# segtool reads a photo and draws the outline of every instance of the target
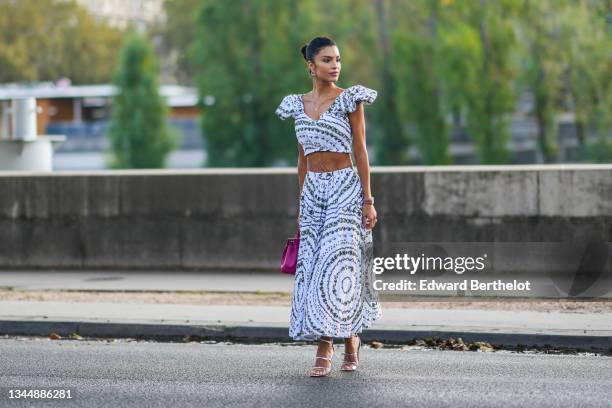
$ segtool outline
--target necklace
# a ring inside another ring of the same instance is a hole
[[[321,116],[318,114],[320,113],[320,109],[324,103],[328,101],[331,98],[328,98],[323,100],[323,103],[318,103],[317,105],[317,102],[313,101],[313,105],[314,105],[317,116]],[[334,102],[337,97],[337,95],[332,98],[332,103]]]
[[[322,105],[322,103],[319,103],[316,107],[315,111],[316,111],[317,115],[317,117],[320,111],[320,109]]]

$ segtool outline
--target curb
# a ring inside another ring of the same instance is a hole
[[[67,336],[72,332],[84,337],[113,338],[134,338],[158,340],[182,340],[187,336],[193,339],[212,340],[235,340],[254,343],[267,341],[284,342],[294,342],[289,336],[287,327],[271,326],[247,326],[218,324],[208,325],[183,324],[133,323],[70,321],[34,321],[0,320],[0,335],[15,335],[46,336],[54,332],[62,336]],[[612,352],[612,336],[515,333],[494,333],[482,331],[402,330],[365,329],[361,336],[364,341],[375,340],[391,344],[405,344],[414,339],[420,339],[437,336],[439,338],[460,337],[466,342],[482,341],[508,348],[569,348],[579,350]]]

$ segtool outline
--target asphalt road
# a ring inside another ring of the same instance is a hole
[[[612,399],[612,358],[593,355],[565,355],[519,354],[507,352],[468,352],[362,348],[362,362],[357,372],[345,373],[338,370],[343,348],[337,346],[332,375],[327,378],[310,378],[305,375],[314,359],[315,345],[267,345],[131,342],[126,340],[114,341],[100,341],[48,340],[44,338],[2,338],[0,342],[0,406],[135,407],[239,407],[405,407],[557,407],[561,406],[610,407]],[[74,397],[72,401],[17,401],[7,399],[7,387],[70,387]]]

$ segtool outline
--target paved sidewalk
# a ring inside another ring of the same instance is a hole
[[[158,323],[163,322],[176,324],[187,323],[209,325],[219,323],[230,325],[262,325],[287,328],[290,312],[289,306],[235,305],[146,304],[95,303],[0,301],[0,312],[3,319],[54,320],[67,321],[98,321]],[[422,331],[430,330],[495,332],[541,334],[554,333],[573,335],[612,335],[612,313],[572,313],[520,311],[476,310],[431,310],[415,308],[407,309],[391,308],[387,302],[383,307],[383,317],[375,323],[375,328],[389,330],[411,329]]]
[[[0,271],[0,288],[5,287],[20,289],[49,289],[94,290],[173,291],[212,291],[253,292],[257,291],[270,292],[291,292],[293,287],[293,276],[281,273],[257,272],[236,272],[230,271],[208,272],[136,271],[38,271],[19,270],[15,271]]]
[[[63,335],[75,332],[82,336],[175,338],[188,335],[215,338],[240,338],[248,340],[289,340],[287,328],[290,310],[288,305],[242,304],[169,304],[122,302],[64,301],[8,300],[0,294],[0,334],[47,335],[53,331]],[[382,307],[383,317],[363,333],[364,339],[398,343],[429,336],[460,337],[465,341],[482,341],[509,346],[526,345],[612,350],[612,310],[585,309],[576,311],[500,310],[488,310],[486,304],[462,308],[459,303],[450,304],[447,309],[415,304],[408,308],[400,308],[392,302],[385,302]],[[165,290],[224,290],[240,288],[244,291],[264,290],[272,287],[284,292],[283,285],[292,286],[292,277],[267,274],[196,274],[96,272],[91,274],[74,272],[0,272],[0,287],[13,287],[20,291],[33,292],[37,289],[124,290],[158,291]]]
[[[189,335],[220,338],[235,337],[250,339],[288,340],[287,327],[289,316],[289,306],[160,304],[6,301],[0,301],[0,334],[13,334],[47,335],[54,331],[64,335],[75,332],[83,336],[137,337],[146,336],[163,338]],[[364,338],[392,342],[407,342],[411,339],[430,336],[449,337],[462,337],[464,341],[484,341],[511,346],[518,344],[544,346],[612,349],[612,313],[577,313],[514,311],[461,310],[393,309],[385,304],[383,308],[383,317],[370,329],[364,330]]]

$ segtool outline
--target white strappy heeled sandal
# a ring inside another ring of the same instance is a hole
[[[319,359],[328,360],[330,363],[329,367],[319,366],[314,366],[308,374],[312,377],[322,377],[326,376],[331,372],[332,364],[332,358],[334,354],[334,348],[333,339],[331,340],[320,338],[319,341],[323,341],[328,343],[332,345],[332,353],[330,357],[320,356],[316,355],[316,360]]]
[[[343,371],[355,371],[357,368],[359,364],[359,351],[362,343],[361,339],[358,335],[357,338],[359,339],[359,343],[356,352],[352,353],[348,353],[344,352],[343,354],[344,356],[350,355],[354,355],[355,357],[355,361],[347,361],[345,357],[342,364],[340,369]]]

